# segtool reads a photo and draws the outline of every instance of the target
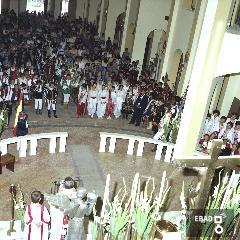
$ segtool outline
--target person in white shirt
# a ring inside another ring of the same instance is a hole
[[[219,122],[220,118],[219,119],[220,112],[218,110],[214,110],[211,118],[211,124],[210,133],[215,132],[219,132],[220,128]]]
[[[238,118],[238,114],[234,112],[235,113],[232,113],[230,118],[227,118],[226,123],[231,122],[233,123],[233,126],[235,126],[235,124]]]
[[[207,114],[207,116],[204,126],[203,135],[211,133],[210,132],[212,127],[211,114]]]
[[[83,57],[80,57],[80,61],[78,63],[79,68],[81,71],[85,68],[85,64],[82,58]]]
[[[94,83],[92,87],[89,91],[88,98],[88,113],[91,117],[92,119],[95,113],[96,113],[97,105],[97,99],[98,93],[96,89],[96,84]]]
[[[224,116],[223,115],[220,119],[219,124],[219,132],[223,131],[221,130],[224,129],[225,129],[227,124],[226,123],[227,118]]]
[[[96,113],[98,118],[101,119],[104,117],[106,111],[106,107],[108,100],[108,96],[109,94],[106,86],[104,85],[103,84],[102,88],[103,89],[98,92],[98,98],[97,111]]]
[[[227,129],[222,129],[218,136],[219,139],[227,139],[232,145],[234,142],[234,133],[233,124],[232,122],[228,122],[226,128]]]

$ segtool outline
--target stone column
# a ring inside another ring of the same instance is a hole
[[[68,13],[68,14],[71,20],[72,19],[76,19],[76,14],[77,0],[69,0]]]
[[[56,19],[61,15],[62,5],[62,0],[55,0],[54,11],[54,18]]]
[[[221,48],[226,27],[231,4],[231,0],[220,0],[216,1],[208,0],[202,0],[197,23],[193,40],[193,42],[188,64],[185,78],[190,79],[189,85],[189,89],[181,122],[174,154],[176,158],[180,156],[192,155],[195,151],[196,145],[199,138],[199,133],[204,122],[207,113],[206,108],[210,102],[209,98],[211,98],[210,93],[219,55]]]
[[[10,0],[10,3],[9,10],[14,10],[14,11],[18,16],[19,10],[19,2],[21,1],[17,0]]]
[[[132,40],[134,41],[134,33],[138,16],[140,4],[140,0],[128,0],[127,2],[125,15],[124,30],[122,38],[121,50],[121,54],[124,52],[125,48],[128,48],[131,54],[132,50],[132,46],[134,44],[130,41],[129,43],[129,36],[131,36],[130,34],[132,34]]]
[[[122,1],[116,0],[110,0],[109,3],[107,15],[107,20],[106,25],[105,36],[106,40],[109,36],[113,42],[114,38],[115,32],[116,25],[116,22],[118,17],[121,13],[125,12],[126,6],[126,0],[120,0]]]
[[[10,0],[2,0],[0,1],[1,3],[1,11],[4,9],[9,9],[10,7]]]
[[[47,11],[49,13],[52,15],[54,15],[55,4],[55,0],[48,0]]]
[[[90,1],[89,12],[88,17],[88,21],[93,22],[97,20],[97,16],[99,12],[98,12],[101,2],[101,0],[88,0]]]
[[[174,0],[172,4],[169,22],[167,30],[167,46],[166,48],[164,57],[161,62],[160,67],[159,80],[161,80],[163,75],[164,77],[167,71],[167,67],[169,63],[170,59],[170,53],[172,46],[174,38],[176,24],[177,24],[179,8],[182,8],[182,1],[180,0]]]
[[[25,12],[26,10],[27,4],[27,0],[19,0],[19,13]]]
[[[109,1],[110,0],[102,0],[101,5],[101,10],[99,22],[98,31],[99,35],[102,35],[102,33],[105,33],[106,26],[107,16]]]
[[[47,14],[48,10],[48,5],[49,1],[48,0],[44,0],[44,14]]]

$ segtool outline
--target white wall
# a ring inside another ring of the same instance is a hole
[[[90,22],[96,21],[97,13],[98,6],[101,4],[101,0],[90,0],[89,16],[88,19]]]
[[[237,76],[230,76],[230,77],[225,94],[223,101],[223,103],[221,109],[220,108],[221,115],[223,115],[227,116],[231,107],[234,97],[240,99],[240,75],[235,75]]]
[[[123,12],[125,12],[126,4],[126,0],[109,0],[109,5],[108,9],[107,20],[105,34],[106,40],[109,36],[113,41],[114,37],[116,24],[117,17]]]
[[[142,65],[145,49],[147,38],[149,34],[152,30],[158,29],[162,29],[166,31],[168,22],[165,20],[165,16],[169,16],[170,10],[172,0],[141,0],[136,31],[134,44],[133,48],[132,59],[135,60],[139,60]]]
[[[215,76],[220,76],[233,73],[240,73],[240,63],[239,59],[240,53],[240,35],[234,34],[227,32],[226,32],[224,36],[224,38],[220,55],[218,61],[218,63],[216,71]]]

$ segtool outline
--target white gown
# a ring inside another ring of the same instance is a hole
[[[27,207],[24,217],[25,226],[24,233],[24,240],[48,240],[48,224],[50,221],[50,216],[48,211],[46,207],[44,205],[43,208],[43,213],[42,210],[42,205],[37,203],[37,204],[32,203]],[[32,220],[30,217],[28,212],[28,208],[30,205],[30,211],[32,218]],[[36,224],[41,222],[42,226],[37,226]],[[41,215],[43,215],[43,218],[41,218]]]
[[[121,114],[122,106],[122,105],[125,100],[125,92],[122,90],[117,90],[116,93],[116,102],[114,112],[114,116],[117,118],[119,118]]]
[[[108,92],[107,90],[103,90],[99,92],[98,97],[97,112],[97,114],[96,112],[98,118],[100,118],[104,117],[106,109],[106,107],[108,100]]]
[[[163,127],[164,125],[169,123],[171,119],[171,114],[167,113],[166,113],[161,120],[158,132],[154,135],[153,139],[157,141],[161,140],[164,134],[164,129]]]
[[[92,116],[96,113],[97,103],[97,97],[98,95],[96,90],[90,90],[88,96],[88,114]]]

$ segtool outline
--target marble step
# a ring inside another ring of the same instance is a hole
[[[17,220],[14,223],[14,228],[15,232],[12,232],[10,236],[8,236],[7,232],[8,232],[10,225],[10,221],[0,221],[0,239],[3,240],[23,240],[23,232],[21,230],[21,221]]]

